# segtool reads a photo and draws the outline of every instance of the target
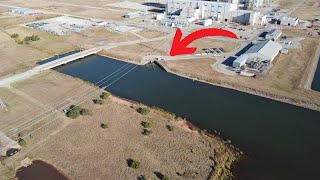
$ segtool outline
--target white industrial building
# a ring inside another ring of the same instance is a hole
[[[244,53],[237,58],[233,63],[232,66],[235,68],[239,68],[244,65],[245,65],[248,60],[251,59],[255,60],[256,61],[272,62],[279,53],[281,51],[282,47],[281,45],[271,40],[265,40],[263,41],[259,41],[250,48]]]
[[[280,25],[287,26],[297,26],[297,25],[299,22],[299,18],[291,17],[283,17],[280,22]]]
[[[242,7],[246,9],[252,9],[254,7],[258,8],[263,6],[264,2],[264,0],[239,0],[239,7]]]
[[[223,0],[225,1],[219,0],[214,1],[184,0],[170,0],[167,7],[168,14],[179,14],[179,23],[190,23],[197,20],[202,19],[212,19],[218,21],[222,21],[226,22],[230,21],[239,23],[244,24],[258,25],[262,25],[266,24],[267,20],[265,15],[260,14],[260,12],[253,11],[243,10],[238,9],[239,0]]]
[[[23,15],[33,15],[39,14],[43,13],[41,12],[40,11],[27,8],[12,8],[14,9],[10,9],[10,12]]]
[[[265,25],[267,22],[267,17],[266,15],[262,15],[261,13],[256,11],[242,10],[238,10],[234,11],[231,11],[230,14],[231,18],[232,16],[232,20],[230,21],[242,24],[259,25]]]
[[[282,31],[278,29],[274,29],[270,31],[265,35],[265,37],[266,39],[275,41],[276,40],[282,35]]]

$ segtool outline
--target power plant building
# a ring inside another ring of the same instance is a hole
[[[258,25],[263,25],[267,23],[266,15],[261,15],[260,12],[254,11],[242,10],[238,9],[239,1],[237,0],[227,0],[221,1],[223,0],[211,1],[178,0],[176,1],[172,0],[168,2],[167,8],[168,14],[175,14],[175,15],[179,14],[179,18],[180,22],[189,23],[201,19],[207,19],[209,18],[217,21],[230,22],[235,22],[243,24]]]
[[[266,39],[275,41],[276,40],[282,35],[282,31],[278,29],[274,29],[270,31],[265,35],[265,37]]]
[[[245,64],[249,59],[253,59],[259,61],[269,62],[271,63],[280,52],[282,48],[282,46],[278,43],[271,40],[265,40],[263,41],[259,41],[250,48],[236,59],[233,63],[232,66],[235,68],[239,68]]]

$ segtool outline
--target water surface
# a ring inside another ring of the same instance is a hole
[[[318,165],[320,161],[320,133],[319,129],[320,125],[320,113],[318,112],[283,103],[252,95],[191,80],[167,73],[156,66],[138,66],[125,76],[125,73],[136,65],[130,65],[128,69],[118,74],[107,82],[103,84],[98,84],[102,87],[107,86],[107,90],[116,95],[122,97],[143,103],[149,105],[159,107],[174,113],[180,116],[185,117],[201,128],[220,131],[225,136],[232,140],[235,145],[243,150],[249,157],[248,161],[244,162],[236,172],[238,179],[251,180],[298,179],[320,179],[320,175]],[[127,63],[100,56],[89,56],[89,57],[55,68],[59,72],[88,81],[95,83],[114,72],[125,65]]]
[[[23,167],[17,170],[16,175],[17,179],[20,180],[68,180],[68,178],[66,177],[61,173],[54,167],[42,161],[38,160],[35,160],[30,166],[26,167]]]
[[[81,51],[77,50],[74,50],[72,51],[71,51],[67,53],[53,56],[53,57],[39,61],[39,62],[36,63],[40,65],[41,65],[46,63],[54,61],[60,58],[61,58],[77,53]]]
[[[312,89],[316,91],[319,91],[320,93],[320,56],[319,59],[316,72],[315,73],[311,88]]]

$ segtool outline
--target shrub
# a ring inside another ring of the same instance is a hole
[[[151,128],[152,124],[151,126],[151,123],[142,121],[141,124],[144,128]]]
[[[27,144],[25,140],[21,138],[18,139],[18,144],[22,147],[26,147],[27,145]]]
[[[96,99],[92,101],[96,104],[100,104],[100,105],[104,104],[104,100],[100,99]]]
[[[140,167],[140,162],[135,160],[132,160],[129,166],[132,168],[137,169]]]
[[[92,115],[93,114],[91,110],[87,109],[81,109],[80,112],[81,115]]]
[[[23,44],[23,41],[18,41],[17,43],[21,45]]]
[[[169,177],[166,175],[165,175],[160,179],[163,180],[169,180]]]
[[[137,112],[143,115],[146,115],[151,111],[147,108],[141,108],[141,107],[137,109]]]
[[[11,35],[11,38],[15,38],[19,37],[19,34],[15,33]]]
[[[70,118],[75,119],[80,116],[80,110],[74,109],[71,110],[66,113],[66,116]]]
[[[169,125],[166,126],[169,131],[175,131],[175,126]]]
[[[152,130],[144,129],[143,130],[142,134],[148,136],[152,134]]]
[[[104,123],[102,123],[101,122],[100,127],[104,129],[108,128],[108,125]]]
[[[110,95],[110,93],[104,92],[103,92],[101,96],[100,95],[101,99],[108,99]]]

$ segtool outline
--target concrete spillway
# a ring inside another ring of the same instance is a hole
[[[82,51],[78,53],[65,57],[61,58],[51,62],[41,65],[38,66],[32,69],[27,71],[10,77],[0,80],[0,87],[7,86],[8,86],[16,81],[25,79],[38,73],[45,70],[51,69],[58,66],[74,61],[78,59],[83,58],[90,55],[95,54],[100,51],[101,51],[101,48],[93,48],[91,49]]]

